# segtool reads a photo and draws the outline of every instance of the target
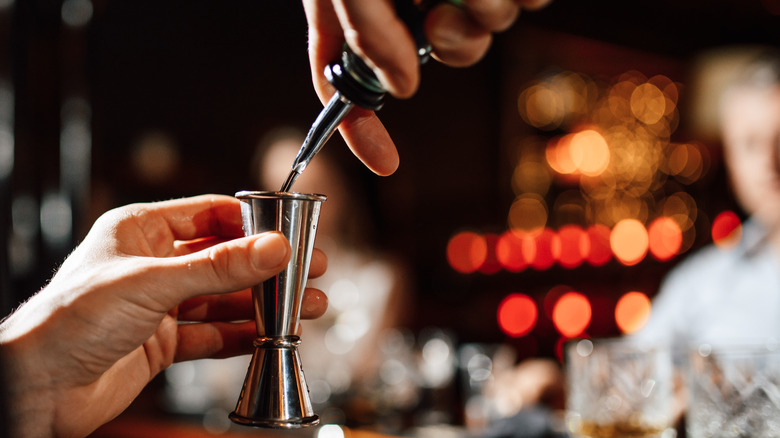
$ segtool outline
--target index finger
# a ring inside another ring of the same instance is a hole
[[[143,219],[160,220],[164,221],[176,240],[190,240],[205,237],[217,236],[222,237],[240,237],[244,235],[242,225],[240,206],[240,201],[234,197],[223,195],[202,195],[193,197],[152,203],[136,204],[128,206],[131,213]]]

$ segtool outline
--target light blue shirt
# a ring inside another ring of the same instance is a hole
[[[780,340],[780,260],[769,244],[766,233],[758,223],[749,220],[743,227],[742,238],[736,246],[730,249],[722,249],[713,245],[705,247],[690,256],[671,271],[664,280],[658,295],[654,298],[650,318],[646,326],[635,335],[639,341],[669,342],[677,364],[685,360],[688,348],[704,343],[714,345],[764,342],[769,339]]]

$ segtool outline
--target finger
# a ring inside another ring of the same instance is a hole
[[[313,319],[321,317],[325,312],[327,310],[328,302],[327,296],[320,290],[312,288],[307,288],[304,293],[301,306],[301,319]]]
[[[307,276],[310,278],[316,278],[324,274],[327,268],[327,264],[328,262],[327,257],[324,252],[316,248],[315,248],[312,253],[309,271]]]
[[[246,290],[228,294],[198,296],[185,301],[179,304],[177,320],[186,322],[237,321],[255,320],[252,290]],[[322,316],[327,309],[328,302],[327,297],[322,291],[314,288],[306,288],[302,297],[301,310],[301,319],[314,319]]]
[[[174,241],[174,256],[190,254],[209,248],[215,245],[229,241],[230,239],[221,238],[214,236],[186,241]]]
[[[194,197],[152,203],[132,204],[119,211],[125,214],[130,213],[141,221],[141,227],[148,221],[162,219],[167,225],[176,240],[192,240],[197,238],[211,236],[234,237],[243,236],[242,223],[239,200],[233,197],[221,195],[202,195]]]
[[[490,46],[493,37],[489,30],[475,22],[467,12],[461,8],[448,4],[443,4],[429,11],[424,24],[426,36],[433,49],[434,56],[443,63],[453,66],[466,66],[474,64],[484,56]]]
[[[356,157],[375,173],[384,176],[392,174],[399,167],[399,156],[394,143],[389,134],[379,119],[373,112],[359,108],[353,108],[339,126],[339,130],[348,145]]]
[[[537,10],[542,8],[548,5],[552,0],[519,0],[519,4],[521,5],[523,9],[532,10]]]
[[[172,258],[152,258],[139,273],[138,278],[139,282],[146,283],[149,295],[160,302],[166,311],[185,300],[199,295],[232,292],[248,288],[277,274],[287,265],[291,251],[287,239],[278,232],[268,232],[260,234],[232,240],[189,255]],[[159,294],[161,286],[167,293]]]
[[[183,302],[179,305],[178,316],[178,321],[229,321],[254,320],[254,310],[252,298],[252,293],[250,289],[246,289],[241,291],[227,294],[215,295],[206,295],[194,297]]]
[[[216,322],[189,324],[178,325],[178,341],[174,358],[175,362],[205,358],[222,358],[251,353],[254,349],[253,342],[257,335],[257,330],[254,321],[249,321],[238,323]]]
[[[512,25],[518,16],[520,10],[520,6],[516,0],[464,0],[465,8],[473,19],[478,24],[488,31],[497,32],[505,30]]]
[[[334,7],[344,32],[345,39],[353,51],[366,61],[382,84],[393,95],[400,98],[408,98],[416,92],[420,81],[419,64],[415,43],[407,27],[397,16],[391,1],[334,0]]]

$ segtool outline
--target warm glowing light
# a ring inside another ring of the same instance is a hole
[[[642,223],[635,219],[624,219],[617,223],[610,234],[610,245],[614,254],[619,261],[625,265],[630,266],[639,263],[647,254],[649,242],[647,231]]]
[[[590,250],[590,243],[587,233],[580,227],[573,225],[567,225],[560,228],[557,233],[553,248],[553,252],[560,265],[565,268],[571,269],[581,265]]]
[[[572,159],[570,152],[570,144],[575,134],[568,134],[558,139],[554,139],[549,142],[546,151],[546,156],[549,166],[556,172],[560,174],[571,174],[577,171],[577,166]]]
[[[528,266],[528,259],[524,257],[523,244],[524,240],[528,238],[526,234],[518,230],[513,231],[511,230],[502,234],[499,238],[496,244],[496,257],[501,266],[505,269],[511,272],[520,272]]]
[[[542,84],[538,84],[525,89],[520,95],[518,99],[518,109],[522,118],[530,125],[540,129],[551,130],[559,127],[562,122],[565,115],[563,101],[557,93],[548,87]]]
[[[485,259],[478,269],[481,273],[488,274],[493,274],[501,270],[501,264],[497,258],[496,249],[499,236],[489,233],[484,235],[487,251]]]
[[[561,296],[556,303],[553,309],[553,322],[556,328],[563,336],[572,337],[582,334],[591,322],[592,310],[589,300],[583,294],[576,292],[568,292]]]
[[[663,200],[663,205],[660,212],[662,215],[674,219],[683,232],[693,227],[695,221],[698,215],[698,208],[696,202],[692,196],[685,192],[676,192]]]
[[[545,270],[550,268],[555,261],[555,257],[553,253],[553,242],[555,238],[555,232],[548,228],[545,228],[533,236],[533,257],[529,256],[528,252],[525,253],[531,267],[537,270]],[[528,244],[524,244],[524,249],[532,246]]]
[[[586,254],[586,261],[593,266],[602,266],[611,260],[612,256],[612,252],[610,244],[610,237],[611,231],[609,227],[599,224],[597,224],[592,226],[588,227],[587,232],[589,243],[589,250]]]
[[[460,232],[452,237],[449,241],[447,246],[446,253],[447,259],[451,267],[455,270],[462,273],[471,273],[480,268],[486,260],[488,251],[488,247],[486,239],[482,236],[473,232]]]
[[[734,247],[740,240],[742,236],[742,224],[737,214],[731,211],[726,211],[721,213],[713,220],[711,232],[714,244],[720,248],[725,249]]]
[[[693,144],[678,144],[671,147],[667,160],[668,173],[684,183],[689,184],[694,182],[701,178],[705,171],[705,157],[703,154],[703,149]]]
[[[651,83],[646,83],[640,85],[635,88],[631,95],[630,104],[632,112],[637,119],[646,124],[651,125],[659,122],[666,112],[666,98],[661,90]]]
[[[629,334],[637,331],[645,325],[650,315],[651,309],[651,301],[646,295],[640,292],[628,292],[619,299],[615,309],[615,318],[618,328],[625,334]]]
[[[515,229],[529,231],[542,228],[546,225],[548,215],[546,203],[542,197],[538,194],[528,193],[517,197],[510,207],[508,218],[508,224],[510,229]]]
[[[541,195],[545,195],[549,189],[552,179],[551,175],[547,166],[541,162],[527,160],[523,160],[514,168],[512,179],[512,184],[515,194],[534,193]]]
[[[569,155],[575,167],[581,173],[588,176],[598,176],[606,170],[609,164],[610,158],[610,152],[606,141],[600,133],[592,129],[588,129],[577,133],[572,138],[568,145]]]
[[[679,226],[672,218],[666,217],[659,217],[652,222],[648,228],[649,250],[654,257],[659,260],[664,261],[668,260],[678,254],[681,248],[683,236]]]
[[[573,291],[571,287],[566,285],[561,284],[553,287],[547,292],[543,300],[543,310],[545,315],[549,320],[553,321],[553,313],[556,305],[561,297],[567,293]]]
[[[520,337],[529,333],[536,324],[538,316],[538,310],[536,305],[532,299],[526,295],[522,294],[511,294],[502,300],[498,308],[497,317],[499,326],[503,332],[512,337]]]

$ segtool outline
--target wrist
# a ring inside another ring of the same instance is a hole
[[[3,334],[6,327],[0,326],[0,395],[3,399],[1,404],[5,409],[5,420],[2,432],[6,432],[13,438],[23,437],[48,436],[52,434],[52,421],[54,410],[54,398],[48,376],[44,372],[32,339],[21,337],[14,339],[4,339]]]

